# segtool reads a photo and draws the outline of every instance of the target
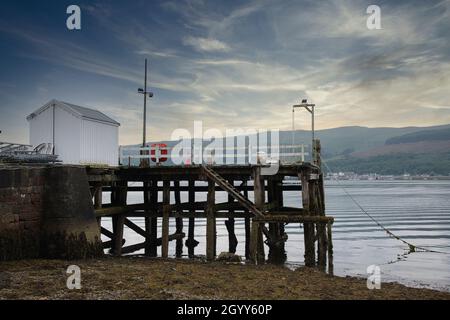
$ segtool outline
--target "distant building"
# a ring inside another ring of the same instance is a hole
[[[30,136],[30,144],[36,146],[42,143],[51,143],[54,147],[54,153],[58,155],[60,160],[67,164],[96,165],[105,165],[114,166],[118,165],[118,131],[119,123],[99,111],[56,100],[52,100],[28,116]]]

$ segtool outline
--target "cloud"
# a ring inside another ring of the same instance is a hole
[[[168,52],[155,51],[147,50],[139,50],[135,52],[137,53],[135,54],[147,56],[151,56],[165,58],[176,58],[177,56],[176,54]]]
[[[196,37],[189,36],[183,39],[183,44],[185,45],[192,46],[195,50],[200,51],[212,52],[217,51],[229,51],[230,47],[225,43],[215,39],[208,38]]]
[[[118,93],[108,101],[101,97],[87,101],[94,106],[101,105],[122,123],[121,138],[123,143],[133,143],[139,133],[141,99],[136,97],[134,88],[142,84],[143,56],[148,57],[150,64],[149,85],[156,94],[151,103],[150,130],[152,139],[168,138],[172,129],[188,126],[195,120],[203,120],[206,126],[224,129],[228,127],[255,127],[289,129],[291,125],[291,106],[304,96],[317,105],[317,128],[326,128],[351,125],[386,126],[432,125],[450,122],[450,65],[448,36],[449,32],[449,1],[434,2],[430,5],[382,2],[381,6],[382,30],[367,30],[366,23],[368,2],[363,0],[333,2],[329,1],[253,1],[240,5],[196,0],[155,4],[150,11],[144,1],[132,10],[140,13],[127,16],[124,11],[112,4],[90,7],[88,13],[95,18],[96,27],[105,35],[101,43],[109,43],[108,50],[91,42],[74,41],[21,26],[5,26],[1,31],[29,44],[28,50],[22,50],[20,55],[47,62],[56,68],[63,67],[104,76],[104,83],[118,79],[132,85],[133,90],[128,97],[126,86],[120,90],[121,102],[114,101]]]

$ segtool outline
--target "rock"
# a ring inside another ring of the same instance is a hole
[[[233,253],[227,252],[221,252],[217,258],[216,260],[218,261],[233,262],[238,262],[238,263],[242,262],[241,256],[237,255]]]

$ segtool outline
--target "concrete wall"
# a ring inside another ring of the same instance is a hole
[[[44,177],[42,169],[31,169],[27,170],[19,169],[8,169],[6,170],[0,170],[0,260],[16,259],[21,258],[34,258],[39,256],[39,234],[42,221],[43,209]]]
[[[81,167],[65,166],[54,166],[50,167],[26,167],[0,168],[0,260],[6,260],[28,258],[54,258],[73,259],[97,256],[102,254],[99,229],[95,218],[94,211],[85,169]]]

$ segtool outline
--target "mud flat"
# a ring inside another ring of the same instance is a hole
[[[137,257],[108,258],[74,261],[52,260],[28,260],[4,262],[0,263],[0,299],[450,299],[450,293],[424,289],[411,288],[395,283],[383,283],[380,290],[367,290],[366,280],[352,277],[333,277],[310,268],[301,268],[294,271],[281,266],[267,265],[260,266],[222,263],[217,262],[207,263],[200,261],[154,259]],[[81,268],[81,290],[68,290],[66,284],[68,275],[66,271],[68,266],[75,264]]]

